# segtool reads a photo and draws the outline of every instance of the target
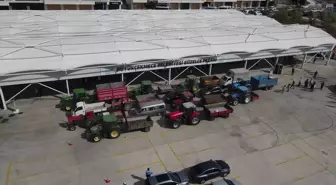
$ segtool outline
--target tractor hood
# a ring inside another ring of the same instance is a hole
[[[173,111],[175,112],[171,112],[167,113],[168,118],[172,120],[175,120],[179,118],[183,115],[183,112],[177,111]]]

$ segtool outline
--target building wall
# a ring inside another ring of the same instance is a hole
[[[170,5],[171,9],[175,10],[178,9],[179,9],[179,4],[177,3],[171,3]]]
[[[93,10],[93,5],[78,5],[78,9],[81,10]]]
[[[200,9],[201,4],[199,3],[191,3],[191,9]]]
[[[62,10],[62,9],[61,5],[46,5],[46,9],[49,10]]]
[[[133,9],[145,9],[144,3],[133,3]]]
[[[63,10],[77,10],[77,5],[73,5],[69,4],[70,5],[66,4],[68,5],[63,5]]]

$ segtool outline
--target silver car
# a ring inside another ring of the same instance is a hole
[[[182,172],[169,172],[156,175],[152,176],[151,177],[147,179],[147,185],[189,185],[189,180],[187,176],[184,172],[180,171]]]
[[[133,108],[129,111],[129,115],[133,116],[140,115],[148,115],[152,116],[164,114],[166,110],[166,106],[164,102],[161,100],[149,100],[151,101],[139,102],[137,106]]]
[[[226,179],[222,179],[214,182],[211,182],[211,185],[241,185],[241,183],[239,181],[235,180],[231,179],[233,180]]]

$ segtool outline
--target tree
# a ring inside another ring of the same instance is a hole
[[[299,0],[299,4],[301,5],[305,5],[307,1],[308,0]]]
[[[301,23],[302,21],[302,15],[300,11],[298,10],[295,10],[291,11],[289,15],[292,21],[292,23]]]
[[[279,11],[275,13],[274,18],[274,19],[283,24],[291,24],[292,22],[288,14],[288,11],[284,9],[280,9]]]

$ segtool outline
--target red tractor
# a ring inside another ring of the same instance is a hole
[[[181,124],[185,124],[196,125],[202,120],[209,120],[209,121],[213,120],[217,117],[219,117],[228,118],[229,116],[233,111],[233,109],[228,105],[227,104],[223,105],[222,103],[203,106],[201,107],[197,107],[194,103],[190,102],[187,102],[182,104],[182,105],[178,111],[170,112],[167,114],[167,118],[170,123],[172,124],[172,128],[176,129],[180,127]]]

